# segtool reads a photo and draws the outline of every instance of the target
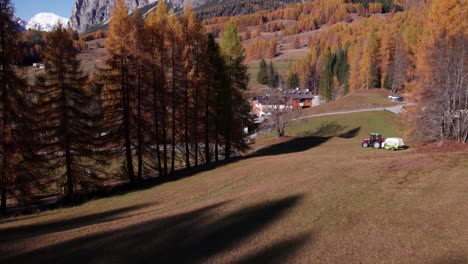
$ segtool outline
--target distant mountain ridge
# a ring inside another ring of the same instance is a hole
[[[94,26],[108,22],[116,2],[115,0],[76,0],[69,23],[69,26],[81,33],[85,32]],[[157,5],[158,0],[124,0],[130,12],[134,12],[138,9],[144,8],[150,10]],[[189,0],[165,0],[168,4],[176,9],[182,9]],[[191,0],[191,5],[195,8],[205,4],[211,1],[223,1],[221,0]]]
[[[199,17],[206,18],[217,16],[229,16],[242,15],[256,12],[262,10],[272,10],[283,7],[289,4],[303,2],[302,0],[190,0],[193,9],[195,9]],[[72,15],[70,19],[69,26],[80,33],[91,32],[97,29],[105,28],[105,24],[109,21],[112,11],[115,6],[115,0],[76,0]],[[158,0],[125,0],[130,12],[140,9],[144,15],[157,6]],[[176,10],[182,10],[189,0],[165,0],[168,4]]]

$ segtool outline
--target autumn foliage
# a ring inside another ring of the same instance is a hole
[[[1,0],[0,30],[2,41],[0,61],[3,69],[0,73],[1,161],[0,185],[2,211],[6,212],[7,202],[15,199],[25,205],[27,201],[47,194],[61,194],[69,201],[76,201],[81,195],[101,189],[107,180],[127,179],[130,184],[136,184],[149,175],[157,175],[162,178],[173,176],[179,167],[189,169],[203,164],[230,158],[246,148],[243,125],[247,123],[249,109],[244,97],[248,81],[245,53],[234,21],[226,29],[221,47],[206,33],[202,23],[196,19],[189,5],[180,17],[174,15],[162,1],[146,20],[137,12],[130,16],[123,0],[119,0],[112,16],[106,46],[109,53],[106,65],[91,75],[84,73],[77,57],[79,50],[75,45],[74,34],[60,26],[44,37],[43,55],[46,70],[37,76],[32,90],[17,75],[14,67],[21,57],[18,48],[20,35],[13,29],[12,8],[9,2]],[[109,166],[118,167],[110,171]]]
[[[249,124],[249,106],[245,97],[248,84],[246,60],[273,59],[285,43],[283,38],[289,39],[288,47],[296,49],[308,47],[308,54],[290,65],[288,72],[280,79],[272,63],[260,62],[261,70],[257,77],[260,83],[273,87],[281,86],[306,88],[330,101],[355,91],[382,88],[388,89],[395,93],[407,93],[416,104],[405,115],[412,133],[427,142],[449,139],[464,142],[468,141],[467,36],[466,2],[462,0],[420,1],[319,0],[294,4],[284,7],[265,0],[261,5],[271,5],[271,11],[245,11],[248,15],[233,17],[212,17],[201,22],[189,6],[177,16],[162,2],[144,19],[138,11],[130,16],[123,0],[117,2],[107,33],[100,32],[79,37],[73,32],[60,27],[49,34],[31,31],[24,34],[22,39],[14,27],[12,19],[13,9],[9,0],[0,0],[0,122],[0,178],[1,208],[4,213],[8,202],[12,200],[25,204],[42,195],[61,194],[73,200],[81,194],[97,190],[108,180],[123,179],[136,185],[149,175],[167,178],[174,176],[179,168],[187,169],[229,158],[246,149],[243,128]],[[77,55],[85,46],[84,41],[105,36],[109,55],[105,65],[89,76],[82,71]],[[17,76],[16,65],[43,58],[46,70],[36,77],[33,88]],[[231,11],[214,8],[220,15]],[[303,35],[318,29],[304,41]],[[362,21],[350,23],[356,16]],[[111,172],[105,168],[111,165],[115,169]]]
[[[465,1],[449,0],[442,1],[433,1],[429,9],[429,13],[424,23],[425,27],[415,53],[415,74],[410,91],[414,99],[418,104],[408,115],[408,120],[412,122],[412,131],[426,141],[442,141],[447,138],[466,143],[468,139],[468,87],[466,81],[468,74],[468,61],[466,51],[468,43],[468,27],[467,10]]]

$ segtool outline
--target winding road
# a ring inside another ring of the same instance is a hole
[[[326,113],[309,115],[301,117],[295,118],[292,120],[298,120],[310,118],[315,117],[326,116],[333,115],[337,115],[355,113],[361,112],[380,111],[386,110],[398,115],[402,113],[404,111],[403,107],[406,106],[416,105],[413,103],[404,103],[406,104],[395,105],[397,106],[385,107],[372,108],[360,109],[353,110],[339,111]]]

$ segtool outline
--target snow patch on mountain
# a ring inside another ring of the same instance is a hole
[[[69,19],[67,18],[61,17],[55,14],[51,13],[40,13],[33,16],[26,26],[26,29],[32,29],[42,31],[51,31],[60,23],[65,27],[67,26]]]

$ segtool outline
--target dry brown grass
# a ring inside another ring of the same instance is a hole
[[[286,76],[289,69],[289,65],[293,62],[300,59],[304,58],[308,54],[309,50],[308,48],[303,48],[299,49],[285,49],[281,50],[278,56],[274,58],[270,59],[265,59],[268,64],[272,61],[275,69],[281,76]],[[258,73],[259,69],[260,60],[254,60],[247,63],[248,67],[249,79],[249,92],[253,94],[259,94],[266,93],[269,88],[265,85],[258,83],[256,77]],[[279,45],[280,48],[284,45]]]
[[[121,263],[127,262],[186,263],[255,263],[262,262],[287,263],[462,263],[467,261],[468,253],[468,180],[467,176],[468,160],[466,153],[421,153],[417,147],[397,152],[360,148],[360,140],[372,127],[381,126],[367,114],[361,113],[351,122],[350,114],[332,121],[352,129],[355,123],[362,119],[360,134],[353,138],[333,137],[332,130],[328,136],[293,137],[279,142],[268,139],[274,145],[258,151],[245,158],[185,178],[121,195],[89,202],[80,206],[52,211],[0,221],[0,263],[40,262]],[[373,114],[382,119],[382,124],[399,124],[393,115],[383,112]],[[306,123],[314,130],[329,119],[315,118]],[[293,133],[298,133],[308,127],[304,126]]]
[[[464,144],[456,141],[446,140],[446,141],[427,144],[422,146],[417,150],[424,153],[438,153],[457,152],[463,152],[468,153],[468,144]]]
[[[104,67],[108,55],[107,51],[104,47],[105,43],[105,39],[99,39],[87,42],[88,50],[82,53],[80,53],[78,57],[81,61],[83,70],[87,72],[93,72],[98,67]]]

